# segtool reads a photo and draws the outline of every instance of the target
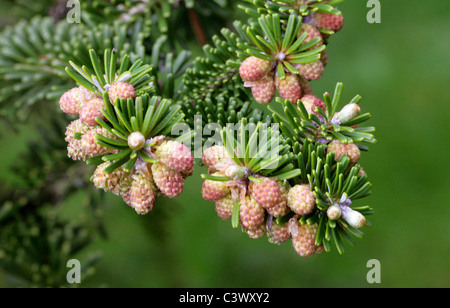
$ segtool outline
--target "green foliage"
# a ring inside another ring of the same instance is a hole
[[[93,49],[102,54],[105,49],[115,48],[121,55],[126,52],[132,57],[145,57],[145,49],[139,27],[131,28],[117,23],[113,25],[103,24],[91,29],[81,24],[72,24],[62,21],[55,24],[51,18],[38,16],[29,21],[23,21],[4,30],[0,35],[0,41],[3,46],[0,51],[0,110],[2,116],[21,120],[25,120],[32,111],[32,107],[41,103],[47,106],[46,110],[54,110],[55,105],[49,105],[56,100],[67,90],[73,86],[73,82],[64,70],[68,62],[90,63],[89,49]]]
[[[238,72],[241,61],[247,57],[245,53],[240,50],[239,46],[247,46],[246,38],[242,23],[238,22],[234,22],[234,27],[239,30],[235,33],[228,29],[221,29],[222,38],[216,35],[212,38],[214,46],[206,45],[203,48],[204,55],[195,59],[193,65],[187,70],[183,80],[184,85],[187,91],[183,100],[187,102],[200,101],[208,94],[215,96],[222,94],[228,94],[226,98],[234,97],[244,91],[240,77],[238,76]]]
[[[249,47],[249,40],[245,33],[245,26],[240,22],[236,20],[233,24],[236,33],[226,28],[221,30],[222,37],[215,35],[212,39],[214,46],[208,45],[203,46],[203,55],[196,58],[183,76],[184,94],[182,98],[182,108],[187,116],[185,121],[193,128],[203,130],[208,123],[217,123],[223,126],[227,123],[238,123],[243,117],[255,123],[259,121],[271,122],[270,115],[264,115],[264,111],[251,108],[253,99],[248,89],[244,87],[238,72],[240,63],[249,56],[242,49]],[[203,142],[208,139],[204,137]],[[195,120],[196,115],[199,120]]]
[[[91,49],[89,52],[91,61],[90,62],[91,69],[85,66],[80,67],[72,61],[69,61],[71,67],[66,67],[66,72],[80,85],[92,92],[102,94],[108,90],[108,87],[112,86],[115,82],[126,81],[132,85],[138,96],[146,93],[155,93],[156,91],[153,85],[157,82],[150,74],[153,69],[150,65],[144,64],[142,60],[138,59],[132,63],[129,55],[125,54],[121,59],[118,59],[116,50],[106,49],[104,52],[103,60],[99,60],[95,50]]]
[[[89,230],[83,224],[64,220],[52,213],[41,214],[36,213],[32,215],[17,215],[6,224],[4,220],[0,237],[0,266],[6,270],[7,280],[11,286],[26,287],[71,287],[66,278],[67,270],[67,261],[78,256],[79,252],[85,249],[93,241]],[[92,276],[94,267],[100,258],[100,254],[91,254],[90,256],[82,260],[83,267],[80,274],[85,280]],[[19,205],[12,203],[4,203],[3,207],[14,207]],[[26,208],[34,205],[25,204]]]
[[[317,106],[310,114],[301,100],[294,104],[287,100],[277,99],[278,103],[282,106],[283,113],[278,112],[276,108],[269,106],[269,110],[273,111],[273,118],[280,126],[281,130],[291,145],[296,156],[293,161],[295,167],[301,170],[300,176],[291,179],[292,184],[301,184],[308,183],[313,190],[316,200],[316,210],[310,214],[300,217],[300,223],[310,225],[318,223],[319,227],[316,239],[316,246],[323,245],[325,251],[330,252],[332,243],[341,255],[344,251],[343,239],[353,246],[354,244],[352,237],[362,238],[363,234],[360,230],[350,225],[342,218],[336,221],[328,218],[327,211],[330,206],[338,204],[346,200],[354,201],[371,195],[371,185],[368,179],[367,175],[363,173],[359,164],[351,166],[349,157],[344,154],[336,161],[332,152],[327,153],[327,143],[335,139],[343,143],[358,143],[358,147],[363,150],[369,150],[366,146],[360,143],[375,143],[376,141],[372,133],[376,130],[372,127],[360,127],[359,125],[369,119],[371,114],[357,115],[345,123],[341,123],[335,119],[342,98],[343,84],[337,83],[333,97],[328,93],[324,93],[325,110]],[[364,215],[372,214],[373,210],[368,206],[351,207]],[[280,225],[284,224],[292,215],[276,219]],[[360,102],[361,98],[358,94],[348,104],[355,104]],[[354,125],[358,125],[355,129]]]
[[[24,287],[55,287],[70,286],[66,279],[67,268],[66,263],[70,258],[79,258],[79,253],[85,251],[98,234],[104,235],[104,229],[98,213],[98,206],[102,199],[102,195],[87,189],[87,169],[75,163],[65,155],[66,145],[64,141],[64,121],[53,121],[49,127],[41,128],[39,140],[30,143],[26,152],[19,156],[18,160],[13,169],[22,184],[13,188],[3,183],[0,190],[0,266],[6,275],[8,285]],[[85,205],[81,216],[70,219],[62,217],[63,207],[70,196],[80,189],[88,191],[83,200]],[[99,260],[99,253],[89,255],[83,261],[82,275],[87,279],[93,272],[93,268]]]
[[[157,161],[146,153],[145,148],[150,147],[156,144],[151,142],[141,149],[133,149],[129,147],[128,140],[130,135],[136,132],[140,133],[144,136],[146,140],[159,136],[170,136],[174,126],[183,120],[184,114],[180,112],[181,107],[173,104],[172,101],[155,96],[151,97],[147,94],[139,96],[135,99],[117,99],[112,107],[107,92],[103,95],[106,109],[103,113],[109,123],[99,119],[96,120],[100,125],[119,139],[113,140],[104,136],[97,135],[96,142],[105,147],[117,150],[119,151],[114,154],[94,158],[87,161],[88,164],[95,164],[102,161],[108,161],[112,163],[105,171],[107,174],[124,165],[124,171],[130,172],[140,156],[145,162],[154,163]]]
[[[155,95],[157,91],[154,85],[158,83],[152,72],[154,68],[139,59],[131,63],[130,57],[126,54],[118,60],[116,51],[108,49],[104,52],[103,60],[99,60],[94,50],[90,50],[92,71],[84,66],[81,67],[70,61],[71,67],[66,68],[67,73],[82,86],[91,91],[102,95],[106,107],[102,112],[106,120],[96,118],[97,123],[118,139],[114,140],[98,134],[95,141],[100,145],[118,151],[116,153],[100,157],[95,157],[87,161],[88,164],[96,164],[105,160],[112,163],[105,171],[110,173],[125,164],[124,171],[130,172],[139,157],[153,164],[156,160],[148,155],[145,149],[155,143],[146,144],[146,148],[135,149],[130,148],[128,141],[130,135],[134,133],[141,133],[145,140],[158,136],[170,136],[174,126],[182,122],[185,116],[181,111],[181,106],[174,104],[172,100],[164,99]],[[133,86],[136,93],[136,98],[110,100],[107,89],[119,81],[125,81]],[[181,70],[184,62],[185,55],[181,53],[174,63],[170,57],[166,62],[168,75],[175,76],[177,72]],[[173,90],[174,77],[165,79],[166,83],[172,83]]]
[[[362,150],[368,150],[367,146],[358,143],[366,143],[371,144],[376,143],[373,133],[376,129],[373,127],[363,127],[359,126],[372,116],[368,113],[358,115],[344,123],[337,122],[335,117],[339,107],[342,95],[343,87],[343,83],[337,83],[333,97],[327,92],[323,96],[326,108],[324,109],[316,107],[315,113],[308,113],[305,106],[301,100],[296,104],[294,104],[286,100],[277,99],[277,102],[282,105],[284,114],[279,113],[274,107],[268,107],[273,113],[274,120],[278,122],[285,136],[290,140],[292,144],[298,143],[302,144],[305,139],[309,139],[312,142],[323,142],[327,143],[336,138],[343,143],[357,143]],[[355,104],[360,102],[362,96],[356,95],[348,104]]]
[[[257,174],[267,177],[275,177],[281,180],[286,180],[294,177],[300,174],[299,170],[294,170],[294,166],[292,163],[294,156],[291,150],[291,146],[280,136],[280,132],[275,128],[261,122],[255,123],[248,123],[244,117],[237,125],[233,125],[227,124],[221,132],[222,142],[228,153],[238,166],[248,168],[252,175]]]
[[[324,13],[338,15],[342,14],[335,6],[344,1],[345,0],[276,0],[272,1],[258,0],[244,0],[252,5],[239,5],[245,12],[253,17],[257,18],[262,14],[276,14],[280,13],[285,18],[291,15],[307,16],[315,12],[319,12]]]
[[[342,155],[336,162],[334,153],[327,153],[326,149],[326,145],[318,143],[316,144],[310,143],[307,138],[300,150],[296,146],[297,157],[295,166],[301,170],[301,176],[292,179],[294,184],[308,183],[311,187],[316,199],[316,208],[312,213],[303,216],[299,219],[300,223],[312,225],[318,223],[319,227],[316,239],[316,246],[323,245],[326,252],[330,252],[332,243],[340,254],[344,253],[344,248],[343,239],[353,247],[354,243],[352,237],[362,238],[363,232],[352,226],[341,217],[337,220],[332,220],[328,218],[327,213],[328,208],[333,205],[338,205],[348,200],[354,202],[355,200],[364,198],[370,195],[372,185],[368,180],[367,175],[361,171],[361,166],[358,164],[352,166],[347,155]],[[365,216],[373,213],[373,209],[369,206],[352,207],[352,209],[359,212]],[[282,217],[276,220],[281,225],[287,221],[286,217]]]
[[[61,7],[65,8],[66,0],[61,1],[55,0],[42,0],[38,1],[18,0],[3,0],[3,4],[8,10],[8,17],[18,19],[30,19],[34,16],[40,15],[40,16],[52,14],[55,18],[61,10]]]
[[[155,87],[157,95],[158,95],[168,98],[178,99],[182,96],[183,88],[182,78],[186,70],[191,64],[191,52],[184,49],[177,49],[174,51],[169,50],[168,44],[170,40],[169,40],[167,35],[162,35],[154,42],[151,51],[151,56],[149,62],[153,68],[152,73],[156,80],[153,86]]]
[[[183,102],[185,109],[197,111],[185,112],[190,115],[191,123],[193,115],[203,115],[210,124],[210,119],[217,119],[217,108],[210,108],[216,103],[209,104],[206,96],[218,97],[222,100],[232,100],[238,97],[244,101],[254,98],[244,86],[239,74],[240,63],[251,55],[270,61],[276,61],[279,78],[284,79],[286,69],[296,74],[300,73],[294,68],[294,64],[304,64],[320,60],[320,53],[325,49],[324,45],[308,51],[318,42],[318,38],[314,39],[307,43],[303,44],[307,34],[304,34],[297,38],[302,19],[291,14],[286,30],[281,22],[278,14],[261,17],[257,22],[247,26],[237,20],[233,24],[234,32],[229,29],[222,29],[221,33],[222,37],[215,35],[212,39],[215,46],[207,45],[203,47],[204,55],[195,59],[191,68],[187,69],[183,79],[184,86],[186,90]],[[230,118],[226,114],[218,118]],[[239,114],[241,112],[238,108],[235,113]],[[281,60],[280,54],[284,55]],[[261,119],[260,115],[257,120]]]
[[[148,37],[152,35],[167,35],[172,38],[171,43],[178,41],[181,42],[188,42],[198,36],[202,36],[202,38],[197,37],[197,40],[206,40],[225,24],[231,8],[231,0],[190,0],[186,1],[172,0],[152,0],[148,1],[141,0],[137,1],[121,0],[108,1],[104,0],[95,0],[91,1],[82,2],[82,19],[87,25],[92,26],[104,23],[104,20],[115,21],[126,24],[130,24],[141,23],[143,36]],[[180,25],[190,24],[194,25],[194,31],[185,31],[190,28],[180,27]],[[201,29],[203,24],[209,25],[206,29]],[[197,30],[202,33],[196,33]]]
[[[276,61],[278,79],[285,79],[285,71],[288,70],[294,74],[300,74],[294,66],[297,64],[305,64],[320,60],[320,53],[325,50],[325,45],[309,50],[320,41],[320,38],[315,38],[307,43],[303,43],[307,37],[307,32],[299,36],[298,35],[302,22],[302,18],[294,15],[290,15],[285,28],[281,25],[280,14],[268,15],[258,18],[258,22],[247,28],[246,33],[253,43],[254,47],[247,48],[246,52],[250,55],[269,61]]]
[[[183,102],[181,106],[183,111],[186,115],[185,122],[196,132],[202,132],[202,145],[209,141],[214,142],[213,138],[216,132],[217,125],[220,127],[225,127],[227,123],[237,123],[244,119],[252,123],[263,122],[269,125],[272,121],[269,115],[265,116],[263,111],[258,109],[252,109],[250,101],[243,101],[238,97],[243,95],[240,91],[235,91],[236,95],[225,93],[220,94],[216,97],[209,93],[205,98],[193,100],[194,103],[189,102]],[[227,99],[225,97],[232,97]]]

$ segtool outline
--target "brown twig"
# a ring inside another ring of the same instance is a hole
[[[207,43],[207,38],[198,15],[195,11],[194,9],[188,9],[188,14],[192,29],[195,35],[196,39],[199,44],[203,46]]]

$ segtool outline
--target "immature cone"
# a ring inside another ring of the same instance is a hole
[[[90,100],[97,98],[101,98],[101,96],[100,95],[90,91],[82,86],[79,86],[78,88],[82,97],[83,101],[83,104],[89,101]]]
[[[242,62],[240,66],[239,71],[241,78],[245,81],[258,81],[268,74],[272,67],[272,62],[258,58],[257,57],[251,56]]]
[[[85,103],[81,109],[80,114],[80,118],[83,123],[84,124],[88,126],[95,126],[97,125],[96,118],[104,119],[105,118],[101,111],[105,108],[104,102],[103,99],[97,98],[95,98]]]
[[[330,143],[329,142],[327,149],[328,153],[334,152],[335,154],[335,158],[336,162],[341,156],[345,154],[349,157],[352,164],[356,164],[359,160],[361,155],[360,151],[357,145],[353,143],[347,143],[349,144],[341,143],[339,140],[335,139]]]
[[[229,166],[235,164],[229,155],[225,147],[220,145],[217,145],[210,147],[203,151],[202,156],[202,162],[208,167],[210,172],[219,171],[223,171]]]
[[[277,225],[276,223],[272,223],[271,226],[270,231],[269,229],[267,233],[268,235],[268,241],[271,243],[276,244],[280,244],[284,242],[285,242],[291,238],[291,234],[289,230],[289,226],[287,222],[282,226]]]
[[[260,177],[258,178],[262,180],[262,183],[257,182],[253,181],[250,182],[249,187],[251,194],[256,201],[263,207],[267,209],[273,207],[279,203],[281,198],[281,193],[276,181],[268,178]]]
[[[194,166],[192,166],[191,169],[184,171],[180,172],[180,173],[184,179],[185,178],[189,177],[193,174],[194,170]]]
[[[235,164],[229,166],[225,169],[223,174],[229,179],[232,180],[238,180],[243,179],[248,177],[248,172],[249,172],[247,168]]]
[[[201,189],[203,199],[210,201],[217,201],[223,198],[229,194],[230,190],[227,186],[227,182],[223,181],[215,181],[206,179],[203,183],[202,186],[202,191]],[[214,174],[217,175],[219,174]]]
[[[350,103],[352,104],[348,104],[342,108],[342,110],[335,116],[340,123],[345,123],[353,119],[359,115],[360,113],[360,106],[355,103]]]
[[[115,82],[108,90],[109,97],[111,102],[114,103],[117,98],[121,99],[122,98],[126,99],[131,98],[133,99],[136,98],[136,94],[135,89],[130,83],[124,82]]]
[[[117,151],[97,144],[96,139],[96,133],[110,139],[118,139],[108,131],[106,129],[98,127],[91,130],[85,134],[83,136],[81,140],[81,146],[87,158],[92,158],[101,155],[113,153]]]
[[[130,187],[129,174],[123,171],[120,167],[108,174],[103,171],[112,164],[110,162],[106,162],[99,165],[94,172],[93,181],[95,187],[99,189],[103,189],[105,191],[110,191],[114,194],[119,195],[121,191],[125,191]]]
[[[278,203],[274,206],[266,209],[269,215],[270,215],[276,218],[284,216],[290,212],[290,208],[287,205],[287,201],[288,191],[281,181],[277,181],[277,183],[280,193],[280,198]]]
[[[156,148],[160,146],[167,140],[168,140],[168,137],[161,135],[160,136],[156,136],[150,139],[146,140],[146,145],[148,145],[150,143],[155,144],[151,147],[153,148]],[[151,154],[151,151],[149,151],[148,154]]]
[[[137,151],[142,149],[145,146],[146,142],[145,136],[140,132],[132,132],[128,137],[128,138],[127,142],[130,149],[135,150]]]
[[[315,240],[318,228],[318,224],[310,225],[304,224],[306,225],[299,225],[298,230],[296,236],[292,235],[292,243],[295,250],[301,257],[308,257],[314,255],[316,252],[317,248],[315,244]]]
[[[317,28],[310,24],[304,23],[302,23],[299,33],[299,36],[303,34],[303,33],[307,33],[307,37],[306,38],[303,42],[303,44],[305,44],[316,38],[320,38],[320,41],[315,45],[308,50],[311,50],[318,47],[319,47],[323,44],[323,40],[322,36],[320,32]]]
[[[316,97],[315,95],[310,94],[302,97],[301,100],[309,114],[314,113],[314,114],[319,115],[319,112],[316,111],[316,107],[320,108],[325,111],[326,107],[324,101]]]
[[[229,219],[232,217],[232,213],[235,202],[233,200],[230,193],[228,195],[215,202],[215,209],[219,217],[225,220]]]
[[[66,92],[62,95],[59,101],[60,108],[64,113],[72,115],[78,115],[81,109],[83,102],[83,101],[79,88],[73,88]]]
[[[267,75],[266,77],[258,81],[252,83],[251,88],[252,94],[256,102],[260,103],[258,104],[266,105],[272,101],[275,96],[276,92],[275,82],[273,76],[271,76]]]
[[[121,190],[120,195],[125,203],[126,204],[131,207],[131,202],[130,189],[126,189],[128,190],[122,191]]]
[[[331,220],[338,220],[341,216],[342,212],[341,208],[337,205],[331,205],[327,210],[327,217]]]
[[[313,193],[309,184],[303,184],[301,185],[296,185],[289,190],[288,197],[288,204],[289,208],[297,214],[301,215],[305,215],[309,214],[314,210],[315,204],[315,197]]]
[[[153,209],[156,198],[156,188],[152,178],[151,177],[147,177],[139,173],[137,173],[132,176],[132,180],[131,185],[129,189],[123,197],[125,202],[130,206],[135,209],[138,214],[144,215],[149,213]]]
[[[301,99],[302,95],[302,91],[299,79],[300,78],[296,75],[288,73],[285,78],[286,79],[281,80],[277,77],[275,78],[276,88],[281,98],[286,99],[293,103],[297,103],[298,100]]]
[[[73,160],[81,161],[85,161],[86,159],[86,155],[81,145],[81,141],[79,140],[74,139],[68,144],[67,149],[68,157],[72,159]]]
[[[342,218],[353,227],[358,229],[364,227],[366,223],[366,218],[359,212],[354,210],[347,206],[348,207],[343,207],[342,212]]]
[[[318,12],[316,12],[312,14],[312,25],[320,29],[329,30],[333,30],[331,31],[337,32],[342,29],[342,28],[344,24],[344,17],[342,14],[338,15],[324,13]]]
[[[164,164],[171,169],[175,171],[182,172],[186,172],[192,169],[194,161],[193,156],[189,148],[188,148],[183,144],[179,142],[170,140],[163,143],[158,147],[157,146],[156,155],[159,161]]]
[[[318,60],[313,62],[305,64],[301,64],[295,65],[295,67],[299,72],[301,76],[308,80],[317,80],[321,78],[323,74],[324,70],[324,66],[321,60]]]
[[[171,198],[178,197],[182,192],[184,187],[184,183],[183,178],[180,173],[172,170],[163,164],[159,163],[154,163],[151,168],[154,180],[161,193]]]
[[[242,226],[245,230],[254,230],[260,227],[264,220],[265,216],[265,212],[264,208],[259,205],[254,198],[250,197],[251,196],[246,196],[244,200],[241,201],[240,208],[240,222]]]
[[[85,125],[79,119],[73,121],[67,126],[65,136],[65,140],[68,144],[67,148],[68,156],[74,160],[85,160],[86,156],[81,145],[81,137],[92,129]],[[78,134],[80,139],[74,137]]]
[[[257,239],[263,237],[266,233],[266,226],[263,222],[258,228],[251,230],[246,230],[247,235],[251,238],[253,239]]]
[[[211,167],[213,166],[226,156],[229,156],[225,147],[220,145],[215,145],[204,150],[202,154],[202,161],[207,167]]]

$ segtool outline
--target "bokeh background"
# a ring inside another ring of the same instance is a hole
[[[377,127],[376,136],[378,140],[362,158],[362,163],[373,185],[373,195],[359,201],[359,205],[371,205],[376,213],[368,218],[373,226],[364,228],[365,236],[361,241],[357,239],[355,247],[346,246],[346,253],[341,256],[335,251],[304,259],[297,256],[289,242],[276,246],[268,243],[266,239],[253,240],[216,216],[213,203],[202,200],[200,192],[202,167],[197,167],[193,176],[187,180],[184,193],[177,200],[159,199],[152,214],[142,217],[137,215],[117,197],[107,194],[102,205],[104,224],[108,233],[108,239],[97,238],[86,253],[101,251],[102,257],[92,278],[82,283],[80,287],[275,287],[450,287],[450,228],[449,126],[450,46],[450,2],[440,0],[420,1],[394,0],[381,0],[381,24],[369,24],[366,19],[368,9],[364,0],[347,0],[339,6],[345,17],[345,25],[342,31],[331,38],[328,50],[330,60],[323,78],[313,83],[314,92],[319,95],[326,91],[332,92],[338,80],[344,83],[344,102],[359,94],[363,97],[361,104],[362,111],[373,114],[369,124]],[[18,133],[3,133],[0,140],[0,171],[3,179],[12,180],[15,175],[9,170],[28,141],[36,137],[34,133],[25,123]],[[366,281],[367,261],[375,258],[381,263],[381,284],[370,284]],[[84,192],[79,190],[66,204],[66,216],[76,213]],[[6,9],[0,15],[3,25],[14,20]]]

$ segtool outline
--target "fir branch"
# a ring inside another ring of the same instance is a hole
[[[325,50],[325,45],[315,46],[321,39],[315,38],[306,43],[307,33],[299,34],[300,29],[302,22],[302,18],[294,15],[289,16],[286,26],[282,25],[279,13],[258,18],[258,23],[254,23],[247,27],[246,33],[252,42],[253,46],[243,49],[250,56],[254,56],[264,60],[274,62],[273,67],[277,68],[276,76],[280,79],[285,79],[285,72],[289,72],[293,74],[300,74],[297,70],[296,65],[306,64],[320,60],[320,53]]]
[[[269,109],[275,114],[274,118],[280,125],[285,134],[289,137],[291,144],[299,143],[301,144],[307,139],[313,143],[317,142],[326,144],[337,138],[341,143],[361,143],[372,144],[377,142],[373,135],[375,127],[362,127],[359,125],[370,119],[370,113],[360,114],[360,108],[358,104],[362,98],[359,95],[355,96],[352,100],[339,111],[343,87],[343,83],[337,83],[333,97],[328,93],[323,94],[324,100],[319,103],[312,103],[303,99],[308,104],[306,105],[301,99],[296,105],[286,100],[278,99],[276,100],[282,106],[284,114],[280,114],[275,108],[269,106]],[[360,148],[366,150],[365,146],[361,145]]]
[[[238,91],[245,92],[239,77],[238,73],[240,62],[246,57],[239,49],[238,45],[248,46],[244,35],[243,26],[240,22],[235,22],[234,27],[241,30],[235,33],[228,29],[222,29],[221,33],[223,37],[215,36],[213,38],[214,46],[209,45],[203,46],[204,56],[196,58],[191,68],[188,69],[183,79],[184,86],[187,91],[184,100],[186,103],[195,99],[202,98],[209,93],[213,95],[217,95],[228,92],[228,89],[234,88]]]
[[[2,226],[0,236],[0,267],[6,274],[6,281],[10,286],[19,287],[75,287],[67,282],[67,261],[74,258],[79,258],[78,253],[88,247],[92,240],[91,232],[85,225],[60,219],[50,209],[50,213],[35,213],[24,216],[16,213],[12,221]],[[100,255],[96,253],[90,255],[82,260],[83,267],[81,273],[84,281],[92,276],[94,267],[100,261]],[[29,208],[33,204],[24,204]],[[11,200],[9,204],[14,206]]]
[[[293,179],[295,183],[308,183],[314,193],[316,206],[314,211],[299,218],[300,224],[319,224],[315,242],[317,246],[323,246],[328,253],[333,244],[340,254],[344,253],[343,238],[353,243],[352,237],[362,238],[363,234],[359,229],[367,223],[365,216],[373,214],[373,209],[369,206],[357,207],[353,206],[354,201],[368,196],[371,192],[371,186],[367,176],[359,164],[351,165],[348,155],[343,155],[336,161],[333,153],[327,153],[325,145],[313,144],[306,142],[298,155],[297,166],[301,169],[302,177]]]
[[[2,116],[12,117],[21,120],[26,119],[33,105],[40,103],[48,104],[57,99],[74,84],[64,70],[69,60],[82,63],[89,63],[89,48],[102,52],[108,48],[115,48],[121,55],[125,50],[129,53],[132,59],[145,56],[145,50],[142,37],[134,34],[141,29],[137,28],[130,29],[126,26],[117,23],[112,26],[106,25],[100,25],[94,29],[90,29],[81,24],[69,24],[63,21],[56,24],[49,18],[36,17],[27,22],[23,21],[12,27],[7,28],[1,33],[0,38],[3,47],[0,51],[0,107]],[[14,104],[10,104],[10,100],[14,100]]]
[[[258,0],[243,0],[248,3],[238,6],[251,16],[257,18],[262,14],[280,14],[283,19],[292,14],[300,16],[307,16],[315,12],[337,15],[342,14],[335,6],[344,1],[345,0],[308,0],[304,1],[300,0],[276,0],[272,1]]]
[[[40,129],[40,136],[38,141],[31,142],[26,152],[22,153],[12,169],[20,181],[19,185],[12,187],[7,183],[2,183],[0,191],[0,268],[5,273],[8,285],[18,287],[70,287],[66,279],[67,268],[66,263],[71,258],[79,258],[79,253],[88,248],[90,244],[98,233],[105,237],[105,232],[99,214],[98,206],[101,201],[98,194],[90,191],[86,194],[82,218],[76,218],[76,222],[60,217],[61,207],[69,196],[80,189],[84,189],[88,181],[87,174],[91,170],[81,167],[65,156],[66,146],[64,139],[62,121],[54,120],[48,127]],[[99,254],[92,254],[83,260],[83,279],[90,277],[94,266],[99,260]]]
[[[136,1],[120,0],[115,1],[99,0],[95,0],[82,3],[83,14],[82,18],[85,23],[90,26],[94,26],[102,23],[106,20],[132,25],[137,23],[141,24],[142,30],[142,35],[147,38],[152,34],[156,33],[168,35],[176,41],[186,41],[186,38],[190,39],[194,33],[202,44],[218,29],[224,25],[229,14],[231,0],[191,0],[187,1],[173,0],[140,0]],[[195,15],[195,20],[191,31],[186,31],[193,20],[191,20]],[[209,24],[208,29],[198,28],[199,24]],[[175,27],[173,25],[187,25]],[[156,20],[156,26],[152,25]]]
[[[103,161],[107,161],[111,162],[110,166],[104,172],[111,173],[121,166],[126,165],[125,171],[130,173],[136,162],[136,158],[140,157],[146,161],[150,160],[154,163],[145,146],[147,141],[159,136],[170,136],[174,126],[182,122],[184,114],[180,112],[181,107],[176,105],[172,101],[155,96],[151,97],[147,94],[139,96],[135,99],[117,99],[114,104],[114,108],[108,108],[111,103],[107,91],[103,95],[106,108],[102,111],[106,118],[109,119],[109,123],[101,120],[97,119],[98,124],[109,132],[112,132],[118,140],[113,140],[101,135],[97,135],[96,141],[99,145],[118,151],[113,155],[93,157],[89,164],[97,164]],[[129,141],[134,135],[141,136],[144,143],[134,147]]]

